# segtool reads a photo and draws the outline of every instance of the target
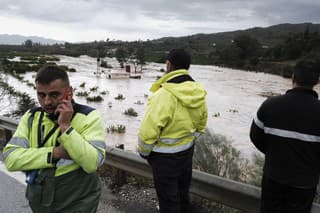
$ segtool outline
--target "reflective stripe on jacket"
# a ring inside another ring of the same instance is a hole
[[[271,97],[264,101],[257,111],[257,114],[251,125],[250,134],[250,139],[259,150],[265,154],[265,160],[263,174],[267,177],[282,184],[294,187],[307,189],[316,187],[319,181],[320,167],[320,125],[320,103],[318,93],[312,89],[301,87],[296,87],[289,90],[283,95]]]
[[[104,162],[105,152],[105,130],[103,122],[100,115],[97,110],[86,106],[74,103],[74,109],[75,113],[71,123],[71,127],[61,135],[59,127],[42,147],[38,149],[38,125],[41,112],[38,110],[33,114],[30,110],[24,114],[13,136],[4,149],[5,165],[9,171],[24,171],[36,169],[49,168],[54,167],[55,165],[52,160],[53,147],[54,148],[58,142],[65,148],[72,160],[60,159],[56,164],[57,167],[55,176],[59,176],[65,174],[80,168],[81,167],[85,172],[90,173],[95,172],[100,165]],[[42,139],[54,128],[55,124],[45,112],[42,123]],[[28,124],[30,121],[29,117],[34,115],[33,122]]]
[[[139,136],[137,149],[140,154],[147,157],[151,151],[163,153],[175,153],[186,150],[192,146],[196,137],[205,131],[207,119],[207,108],[205,99],[206,95],[206,91],[200,83],[188,80],[178,83],[169,83],[170,80],[183,75],[188,75],[187,70],[177,70],[166,74],[153,84],[150,90],[153,94],[148,101],[147,107],[138,135]]]

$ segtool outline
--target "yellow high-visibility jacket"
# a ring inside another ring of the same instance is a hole
[[[168,81],[182,75],[188,75],[188,70],[180,69],[166,74],[152,85],[150,91],[153,92],[152,96],[149,98],[146,111],[138,134],[138,144],[137,149],[140,154],[147,157],[151,151],[163,153],[175,153],[189,149],[194,143],[195,138],[205,131],[207,120],[207,107],[205,98],[207,94],[203,86],[199,82],[189,81],[189,80],[178,83],[168,83]]]
[[[54,127],[57,121],[52,121],[45,112],[40,126],[41,133],[39,133],[39,123],[41,112],[41,108],[32,109],[24,114],[13,136],[4,149],[4,153],[5,165],[9,171],[25,171],[39,169],[56,167],[55,176],[59,176],[81,168],[87,173],[92,173],[96,171],[99,166],[103,164],[105,156],[105,131],[104,124],[98,111],[90,107],[74,103],[74,115],[71,123],[71,127],[62,134],[60,132],[60,128],[57,128],[53,134],[42,147],[38,148],[38,140],[43,140]],[[67,151],[71,159],[61,159],[57,162],[53,162],[52,157],[53,149],[59,142]]]

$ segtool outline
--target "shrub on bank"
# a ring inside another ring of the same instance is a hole
[[[89,96],[89,93],[86,91],[82,92],[78,92],[77,91],[76,96],[87,97]]]
[[[125,110],[124,114],[130,116],[137,117],[138,115],[138,113],[132,108],[128,108],[130,109]]]
[[[117,94],[119,95],[114,98],[117,100],[124,100],[126,98],[121,94]]]
[[[90,92],[91,90],[93,92],[98,90],[98,86],[90,88]]]
[[[104,100],[99,94],[98,96],[88,97],[85,99],[89,102],[102,102]]]
[[[126,129],[127,128],[123,125],[119,125],[120,124],[116,125],[111,125],[108,127],[107,127],[106,131],[107,129],[107,133],[117,133],[121,134],[125,133]]]

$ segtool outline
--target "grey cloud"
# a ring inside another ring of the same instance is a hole
[[[241,17],[254,19],[257,18],[270,22],[283,21],[297,21],[309,18],[311,20],[319,20],[318,12],[320,8],[320,4],[315,1],[280,0],[276,1],[272,0],[267,1],[231,0],[186,0],[182,1],[164,0],[137,0],[133,1],[127,0],[53,0],[49,1],[31,0],[1,0],[0,11],[7,14],[23,16],[30,19],[39,19],[44,21],[67,22],[89,22],[98,16],[107,15],[108,13],[117,11],[118,15],[132,19],[136,16],[143,15],[149,18],[163,20],[168,20],[189,21],[193,22],[202,21],[208,22],[209,21],[217,22],[221,21],[241,21]],[[111,21],[117,21],[116,16],[114,20],[106,20],[106,22]]]
[[[5,14],[15,16],[27,18],[33,20],[43,21],[64,22],[77,22],[82,21],[88,18],[87,15],[91,13],[94,14],[96,11],[92,4],[88,1],[82,0],[78,1],[74,0],[63,0],[41,1],[31,0],[27,1],[19,0],[14,0],[10,1],[5,1],[1,4],[0,8],[1,14]]]
[[[320,1],[308,0],[270,0],[266,1],[256,0],[186,0],[182,1],[170,0],[137,0],[133,1],[129,0],[52,0],[48,1],[34,0],[0,0],[0,15],[7,16],[25,18],[34,21],[39,21],[57,24],[72,25],[82,29],[87,28],[101,29],[107,31],[116,31],[120,33],[144,34],[153,35],[157,33],[167,35],[180,34],[201,33],[216,32],[234,30],[245,27],[265,26],[282,23],[316,22],[320,23]]]
[[[261,19],[265,19],[268,23],[272,24],[288,22],[293,23],[310,21],[311,22],[320,22],[320,17],[319,13],[320,9],[320,2],[316,1],[271,1],[265,4],[262,4],[254,8],[255,13],[255,17]]]

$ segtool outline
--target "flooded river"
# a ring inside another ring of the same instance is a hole
[[[279,76],[261,73],[249,72],[212,66],[191,65],[190,72],[194,79],[203,83],[208,93],[207,97],[209,114],[208,121],[208,126],[216,133],[224,135],[231,140],[234,147],[241,151],[242,155],[249,158],[255,149],[250,142],[248,134],[252,119],[255,114],[258,107],[266,98],[264,94],[274,93],[276,94],[283,93],[292,86],[290,79],[286,79]],[[89,96],[98,95],[102,92],[106,92],[106,95],[101,95],[105,100],[99,103],[94,102],[88,103],[84,97],[75,96],[75,100],[80,103],[87,104],[97,108],[101,112],[105,122],[106,127],[120,124],[126,126],[126,133],[121,135],[117,134],[108,134],[106,138],[106,143],[111,146],[125,144],[125,150],[135,151],[135,147],[137,139],[137,134],[146,105],[148,97],[150,94],[148,90],[157,77],[164,74],[160,71],[161,68],[165,69],[165,64],[149,63],[144,67],[142,79],[108,79],[103,72],[99,78],[94,74],[97,70],[97,64],[96,59],[86,56],[82,56],[78,58],[63,56],[59,56],[61,60],[57,64],[67,65],[71,68],[75,68],[78,71],[74,73],[69,73],[71,83],[75,90],[75,93],[82,91],[90,91],[90,88],[98,87],[97,92],[91,92]],[[35,91],[30,87],[7,75],[8,82],[18,90],[27,92],[34,98],[36,98]],[[137,118],[124,115],[124,111],[133,107],[138,114]],[[24,74],[24,78],[34,83],[34,79],[35,72]],[[108,58],[107,61],[114,67],[118,66],[117,60]],[[121,101],[114,99],[118,94],[122,94],[126,98]],[[1,114],[3,114],[8,110],[8,106],[3,108]],[[80,87],[85,81],[85,88]],[[109,69],[102,69],[106,73]],[[111,109],[107,106],[112,104]]]

